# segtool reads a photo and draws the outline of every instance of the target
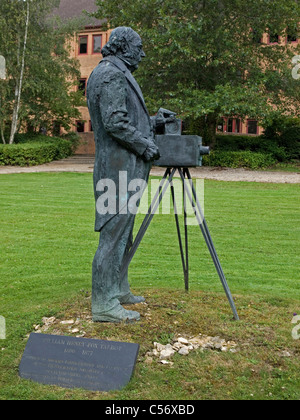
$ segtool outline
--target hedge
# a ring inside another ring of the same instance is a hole
[[[42,142],[32,141],[32,142],[7,145],[0,145],[0,166],[10,165],[13,166],[33,166],[51,162],[51,161],[65,158],[69,156],[73,153],[72,148],[72,144],[67,140],[58,138],[49,140],[49,138],[45,137]]]
[[[279,142],[280,145],[284,147],[287,153],[289,159],[300,159],[300,127],[296,126],[293,126],[288,128],[284,131],[280,137]]]
[[[256,137],[237,135],[217,135],[216,140],[216,145],[215,150],[222,151],[250,151],[258,153],[269,154],[273,156],[276,161],[286,161],[289,156],[283,144],[279,144],[279,139],[267,139],[262,136],[254,136]]]
[[[220,151],[216,150],[209,153],[211,155],[203,156],[203,166],[221,167],[238,168],[263,169],[273,165],[276,163],[276,159],[270,154],[264,153],[260,153],[249,151]]]

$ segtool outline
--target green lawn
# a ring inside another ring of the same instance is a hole
[[[156,215],[131,264],[130,277],[133,290],[146,295],[153,319],[142,318],[142,323],[130,325],[86,324],[87,337],[130,341],[142,344],[134,377],[123,391],[107,393],[95,393],[78,390],[73,391],[37,384],[18,378],[18,366],[26,344],[26,336],[43,317],[55,316],[62,319],[72,316],[77,317],[90,311],[91,265],[98,243],[98,234],[94,232],[94,204],[91,174],[70,173],[0,175],[1,218],[0,285],[0,315],[5,317],[7,325],[7,340],[0,340],[0,399],[223,399],[300,399],[300,340],[294,340],[291,334],[293,313],[300,314],[299,243],[299,185],[205,181],[205,213],[207,222],[241,318],[241,322],[233,322],[230,308],[198,226],[189,226],[190,256],[190,294],[185,293],[175,224],[173,215]],[[184,359],[177,358],[172,368],[156,364],[149,366],[144,363],[145,353],[150,350],[153,341],[166,341],[176,333],[219,335],[238,342],[241,350],[236,354],[194,353]],[[284,358],[280,356],[285,349],[292,357]],[[141,223],[143,216],[138,215],[136,227]]]
[[[275,171],[295,172],[299,172],[300,170],[300,161],[298,160],[293,160],[289,162],[279,162],[273,166],[269,168],[268,169],[268,170]]]

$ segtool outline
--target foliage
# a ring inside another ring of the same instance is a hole
[[[262,136],[253,136],[231,135],[216,135],[216,145],[215,150],[222,151],[250,151],[258,153],[262,153],[271,154],[273,158],[279,161],[283,161],[287,160],[288,156],[285,148],[277,143],[280,141],[277,138],[273,139],[267,139]]]
[[[270,153],[262,153],[247,151],[213,151],[207,156],[203,156],[203,165],[206,166],[220,167],[239,168],[245,168],[257,170],[258,169],[263,169],[273,165],[277,162]]]
[[[73,151],[72,144],[70,141],[64,139],[42,136],[37,136],[29,139],[24,136],[18,138],[16,144],[8,145],[0,145],[0,166],[10,165],[13,166],[31,166],[38,165],[65,158],[71,155]]]
[[[279,141],[281,145],[285,148],[290,159],[300,159],[300,125],[298,126],[293,126],[286,129],[282,134]]]
[[[60,138],[68,140],[72,144],[72,148],[73,152],[75,152],[81,141],[81,137],[80,136],[77,132],[71,131],[67,133],[65,133],[60,135]]]
[[[52,136],[54,137],[46,136],[41,134],[27,133],[18,133],[15,137],[15,143],[17,144],[32,143],[37,143],[54,142],[64,144],[60,141],[63,140],[67,140],[69,144],[70,144],[73,151],[74,152],[78,146],[78,145],[81,140],[80,135],[76,132],[68,132],[70,133],[65,133],[58,137]]]
[[[287,128],[297,126],[295,127],[300,126],[300,118],[290,117],[287,116],[283,114],[277,112],[273,112],[275,113],[270,115],[270,119],[265,122],[265,129],[263,134],[263,138],[264,137],[268,139],[278,139],[280,136]]]
[[[59,0],[31,0],[29,4],[29,13],[28,36],[25,49],[24,36],[27,13],[26,2],[13,0],[9,1],[0,0],[0,54],[6,58],[7,72],[7,80],[0,82],[0,130],[3,143],[7,141],[13,114],[16,103],[16,94],[20,87],[21,58],[23,54],[25,59],[24,76],[22,85],[20,109],[18,115],[18,128],[23,127],[37,132],[42,127],[50,130],[54,121],[68,130],[71,119],[80,116],[76,106],[82,104],[82,95],[74,91],[74,85],[80,77],[78,63],[70,57],[69,51],[70,45],[69,40],[74,36],[74,32],[78,29],[78,22],[73,22],[62,23],[58,18],[50,17],[54,8],[59,5]]]
[[[95,0],[98,7],[97,18],[106,19],[110,27],[129,25],[140,34],[144,43],[144,49],[147,55],[137,74],[151,112],[155,112],[161,106],[172,109],[185,118],[190,116],[194,119],[206,117],[206,125],[212,125],[211,129],[206,131],[206,140],[213,141],[217,119],[221,116],[251,117],[263,122],[275,108],[287,114],[295,113],[299,114],[300,84],[291,77],[292,66],[291,59],[298,52],[289,45],[266,46],[256,41],[264,33],[286,35],[286,28],[295,27],[299,20],[300,3],[293,0],[262,0],[256,1],[236,0]]]

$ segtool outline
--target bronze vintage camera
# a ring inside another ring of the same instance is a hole
[[[162,108],[158,112],[157,117],[162,119],[170,119],[171,115],[174,119],[163,124],[158,128],[155,142],[160,152],[160,158],[154,162],[154,165],[161,167],[197,167],[202,166],[202,155],[208,155],[210,151],[209,147],[202,145],[202,137],[195,135],[182,135],[182,122],[180,119],[176,119],[174,114]]]

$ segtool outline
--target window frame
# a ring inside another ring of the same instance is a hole
[[[89,36],[87,35],[81,35],[79,36],[78,47],[78,55],[82,56],[83,55],[88,55],[89,38]],[[86,38],[87,42],[86,43],[86,53],[82,53],[80,52],[80,48],[81,46],[80,41],[82,38]]]
[[[279,34],[268,34],[268,45],[279,45],[281,42],[281,38],[282,38]],[[271,36],[275,36],[276,35],[278,36],[278,41],[274,42],[271,42]]]
[[[226,126],[226,122],[224,117],[223,117],[219,119],[217,123],[216,130],[219,133],[224,133],[224,127]],[[222,126],[222,129],[219,129],[219,126]]]
[[[234,133],[236,134],[240,134],[241,132],[241,119],[239,118],[235,118],[234,121]],[[237,129],[238,127],[238,131]]]
[[[230,117],[228,118],[227,119],[227,133],[231,133],[230,134],[234,133],[234,118]]]
[[[300,34],[299,36],[300,27],[300,23],[298,23],[295,27],[294,29],[288,27],[286,31],[286,43],[289,44],[298,44],[300,40]],[[288,38],[293,36],[297,38],[295,39],[297,40],[291,41],[290,42]],[[294,34],[291,34],[292,31],[294,31]]]
[[[101,53],[103,42],[103,35],[101,34],[93,34],[92,51],[92,55],[101,55]],[[96,52],[94,51],[95,45],[95,37],[101,37],[101,41],[100,52]]]
[[[78,133],[84,133],[85,131],[85,122],[81,120],[76,120],[76,126],[75,126],[77,134]],[[81,124],[82,124],[83,130],[84,131],[78,131],[78,125]]]
[[[247,134],[252,135],[258,135],[259,129],[258,121],[254,119],[248,119],[247,122]],[[256,122],[256,133],[249,133],[249,122]]]
[[[288,39],[288,35],[286,38],[286,43],[289,44],[295,44],[295,45],[299,43],[300,39],[300,38],[298,38],[294,41],[289,41]]]
[[[87,85],[87,78],[81,77],[79,80],[78,89],[76,90],[80,91],[82,90],[82,93],[84,97],[86,97]],[[84,91],[80,88],[80,82],[83,82],[84,80],[85,88],[84,86]]]

